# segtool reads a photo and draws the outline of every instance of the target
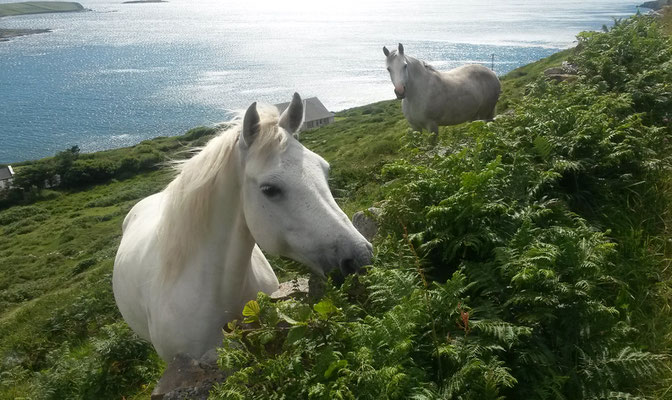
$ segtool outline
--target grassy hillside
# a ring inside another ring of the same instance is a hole
[[[21,15],[30,14],[48,13],[67,12],[81,11],[85,9],[81,4],[74,2],[50,1],[30,1],[28,2],[21,2],[0,4],[0,17]]]
[[[148,345],[133,340],[130,331],[120,320],[111,291],[111,273],[114,255],[119,242],[123,217],[138,200],[163,188],[173,176],[168,168],[152,168],[160,160],[183,157],[185,149],[205,144],[214,130],[198,128],[183,136],[150,140],[133,147],[80,155],[75,165],[86,165],[98,172],[105,165],[110,183],[73,188],[65,191],[43,189],[28,196],[26,205],[14,206],[0,212],[0,222],[5,240],[0,243],[0,352],[3,361],[0,365],[0,399],[24,396],[54,398],[115,398],[137,394],[142,398],[149,395],[151,386],[159,375],[161,364]],[[398,151],[405,124],[397,103],[389,101],[338,113],[339,121],[328,127],[304,133],[303,141],[332,163],[332,186],[342,205],[351,213],[377,196],[379,183],[376,177],[385,161],[393,159]],[[54,170],[59,162],[57,157],[17,164],[16,170]],[[275,259],[276,269],[281,278],[304,271],[294,263]],[[150,171],[138,174],[144,164]],[[121,166],[131,167],[129,173]]]
[[[302,134],[302,142],[332,163],[332,191],[348,214],[385,199],[382,232],[376,243],[376,260],[368,275],[329,289],[320,307],[286,302],[277,306],[294,321],[291,337],[272,323],[276,308],[260,296],[262,336],[234,329],[229,340],[246,342],[248,352],[232,345],[221,360],[224,366],[245,367],[214,393],[219,398],[419,398],[670,398],[669,358],[670,338],[669,221],[670,119],[671,45],[645,17],[632,24],[621,24],[611,33],[583,35],[581,51],[568,51],[519,69],[504,77],[501,110],[512,111],[489,125],[479,122],[441,129],[439,144],[434,148],[426,136],[410,132],[395,100],[339,112],[335,124]],[[136,201],[161,189],[171,178],[170,170],[153,167],[158,160],[179,156],[184,148],[205,143],[213,131],[199,128],[181,137],[150,140],[129,148],[78,156],[74,161],[67,152],[55,158],[18,165],[40,181],[41,174],[68,170],[68,190],[34,189],[23,201],[0,212],[0,360],[0,398],[147,398],[163,366],[149,346],[138,340],[121,320],[111,294],[111,271],[123,217]],[[551,84],[538,77],[542,70],[567,58],[582,68],[578,83]],[[303,273],[302,268],[284,260],[272,260],[280,277]],[[107,183],[90,184],[94,176]]]

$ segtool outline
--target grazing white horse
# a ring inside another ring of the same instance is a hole
[[[501,90],[501,84],[495,73],[486,67],[476,64],[462,66],[446,72],[441,72],[422,61],[406,55],[402,44],[400,43],[397,50],[390,51],[383,46],[388,71],[395,88],[394,91],[398,99],[402,99],[402,110],[412,129],[420,131],[425,129],[438,135],[438,126],[454,125],[473,120],[490,120],[494,118],[495,109]]]
[[[178,352],[197,358],[222,343],[222,326],[239,316],[246,302],[255,298],[259,291],[270,293],[278,289],[278,280],[257,244],[270,253],[286,256],[305,264],[320,275],[339,267],[344,274],[354,273],[359,267],[369,263],[372,255],[372,245],[357,231],[331,195],[327,181],[329,166],[324,159],[307,149],[291,135],[302,123],[303,107],[299,94],[295,94],[291,104],[280,117],[274,107],[260,108],[254,103],[246,111],[243,119],[211,140],[200,152],[179,167],[180,173],[163,191],[143,199],[133,207],[123,222],[123,236],[115,259],[113,285],[115,299],[124,319],[139,336],[151,342],[161,357],[169,362]]]

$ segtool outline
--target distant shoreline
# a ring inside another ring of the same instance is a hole
[[[53,31],[49,29],[0,29],[0,42],[8,41],[12,38],[30,35],[35,34],[48,33]]]
[[[169,1],[163,0],[129,0],[127,1],[123,1],[122,5],[123,4],[129,4],[148,3],[166,3]]]
[[[22,15],[49,13],[76,12],[86,11],[80,3],[72,2],[50,1],[46,2],[38,1],[30,1],[28,2],[21,2],[0,4],[0,18]],[[12,38],[29,35],[52,32],[50,29],[0,29],[0,42],[8,41]]]
[[[661,10],[663,7],[668,6],[672,6],[672,1],[670,0],[653,0],[651,1],[647,1],[639,5],[638,7],[647,8],[652,10],[655,11]]]

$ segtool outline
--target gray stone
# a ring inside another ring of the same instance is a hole
[[[568,82],[575,81],[578,77],[577,75],[573,74],[549,74],[551,75],[547,75],[547,79],[556,81],[557,82],[563,82],[567,81]]]
[[[562,68],[564,73],[569,74],[578,74],[579,70],[578,68],[579,67],[574,64],[569,63],[568,61],[563,61],[562,64]]]
[[[307,297],[309,290],[309,283],[308,279],[304,278],[297,278],[295,279],[281,283],[278,289],[270,295],[271,299],[278,301],[286,300],[292,298]]]
[[[544,75],[548,76],[566,73],[562,67],[552,67],[545,70],[543,71]]]
[[[559,82],[568,81],[575,81],[578,77],[578,67],[566,61],[563,61],[561,67],[552,67],[547,69],[543,72],[547,79],[552,80]]]
[[[378,230],[378,223],[377,221],[381,214],[381,209],[375,207],[371,207],[366,211],[359,211],[353,215],[352,222],[356,229],[370,242],[372,241],[376,234]]]
[[[184,354],[178,354],[168,366],[151,395],[151,400],[206,400],[211,389],[215,383],[221,382],[226,378],[227,374],[223,371],[219,370],[216,363],[217,358],[216,351],[213,349],[205,354],[200,361]]]
[[[218,368],[217,362],[218,358],[218,354],[217,349],[213,348],[207,352],[201,357],[199,361],[199,365],[204,369],[211,368]]]

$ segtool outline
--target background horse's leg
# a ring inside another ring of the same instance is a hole
[[[491,107],[485,112],[484,111],[482,120],[483,120],[487,122],[494,120],[496,109],[496,101],[495,104]]]
[[[410,126],[413,131],[422,132],[423,130],[422,126],[413,124],[409,122]]]
[[[438,125],[435,121],[431,121],[427,123],[427,128],[430,133],[432,133],[431,139],[431,143],[434,145],[438,142],[438,138],[439,130]]]

